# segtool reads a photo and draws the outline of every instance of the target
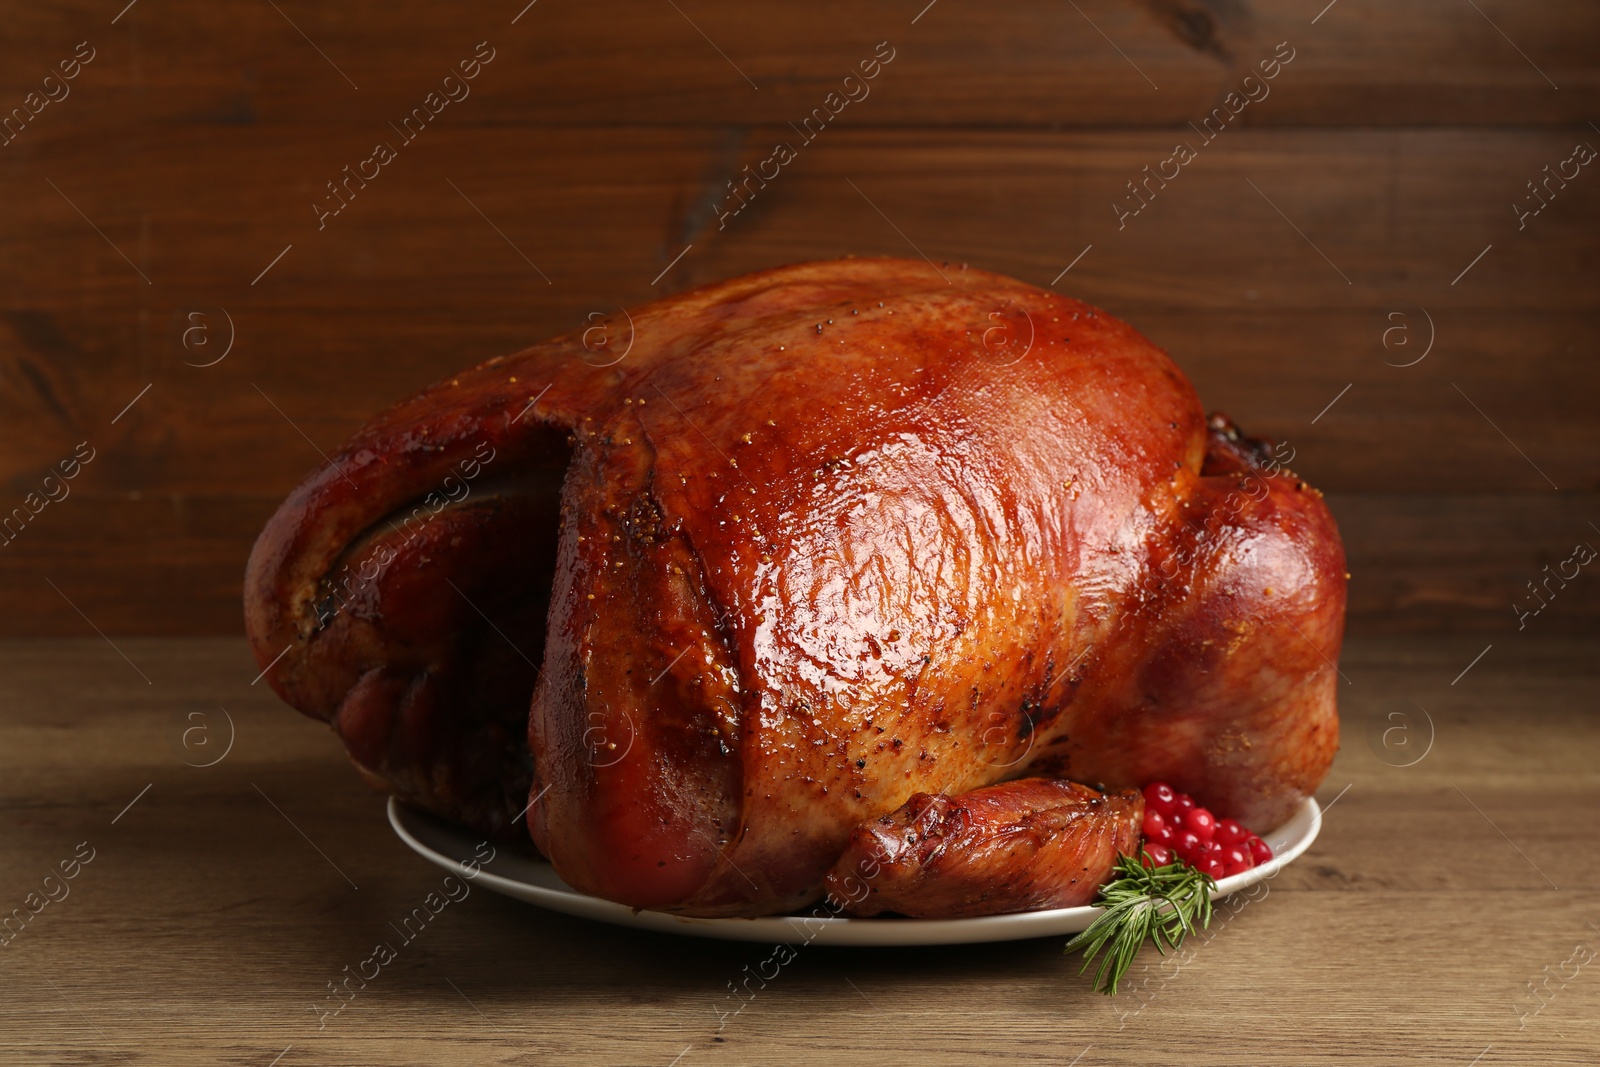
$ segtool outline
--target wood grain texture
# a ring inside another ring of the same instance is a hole
[[[770,122],[775,111],[799,120],[885,39],[899,52],[870,97],[870,122],[897,125],[1172,125],[1205,111],[1285,40],[1298,52],[1292,72],[1252,121],[1276,124],[1426,125],[1585,122],[1597,84],[1592,50],[1600,15],[1582,0],[1558,0],[1531,8],[1506,1],[1380,5],[1346,1],[1320,15],[1325,3],[1085,0],[1075,5],[1033,0],[1007,5],[1003,16],[981,5],[915,0],[749,5],[719,0],[673,5],[627,0],[596,10],[591,5],[543,0],[512,22],[527,0],[463,11],[420,2],[319,8],[302,0],[222,9],[194,1],[133,7],[113,28],[103,7],[79,1],[15,13],[0,85],[20,96],[85,37],[106,49],[87,81],[115,105],[165,123],[306,124],[409,108],[482,39],[506,57],[474,90],[475,122],[514,123],[709,125]]]
[[[767,957],[770,947],[681,940],[554,916],[478,889],[445,911],[324,1029],[312,1004],[440,880],[387,831],[379,798],[362,787],[326,731],[275,702],[240,641],[118,641],[150,685],[100,639],[0,644],[0,800],[10,829],[0,842],[0,903],[14,907],[84,840],[96,858],[0,952],[7,996],[0,1004],[0,1063],[214,1064],[430,1064],[552,1062],[582,1064],[792,1063],[802,1059],[946,1065],[1007,1061],[1055,1065],[1180,1063],[1431,1064],[1501,1063],[1586,1064],[1600,1040],[1600,983],[1590,966],[1561,982],[1576,946],[1598,947],[1600,849],[1553,813],[1593,810],[1600,732],[1590,712],[1600,687],[1590,641],[1540,635],[1495,647],[1452,685],[1482,646],[1466,638],[1355,639],[1345,651],[1344,748],[1319,797],[1331,806],[1313,849],[1179,961],[1141,958],[1131,988],[1113,1001],[1092,993],[1056,940],[932,949],[850,951],[809,948],[719,1030],[730,982]],[[213,758],[182,732],[203,722],[222,740],[221,707],[234,718],[235,747],[213,768],[184,766]],[[1418,763],[1374,740],[1396,715],[1432,747]]]
[[[3,265],[16,279],[0,296],[7,311],[135,307],[163,324],[181,307],[220,301],[240,313],[293,310],[412,312],[451,308],[463,323],[520,312],[544,328],[580,322],[588,309],[643,300],[780,261],[857,254],[915,255],[988,267],[1046,286],[1090,243],[1095,247],[1058,285],[1125,315],[1142,310],[1386,309],[1402,299],[1448,310],[1594,310],[1592,233],[1600,216],[1600,183],[1585,170],[1519,231],[1513,201],[1536,203],[1524,185],[1570,156],[1581,130],[1225,130],[1209,144],[1189,129],[1077,133],[825,129],[810,145],[778,124],[729,133],[695,128],[541,129],[518,132],[450,125],[448,113],[353,194],[339,214],[320,220],[313,204],[340,205],[325,185],[397,137],[382,119],[359,125],[212,129],[143,127],[113,131],[108,148],[131,160],[128,173],[82,172],[83,136],[43,131],[4,175],[12,205]],[[766,158],[781,139],[800,153],[738,215],[726,184]],[[1170,157],[1180,141],[1198,154],[1170,183],[1149,186],[1139,215],[1120,218],[1140,205],[1128,185]],[[1496,246],[1460,284],[1451,284],[1488,243]],[[689,243],[696,249],[660,275]],[[149,354],[169,354],[175,335]]]
[[[80,441],[98,450],[66,499],[0,548],[1,634],[84,633],[84,619],[40,578],[49,575],[103,628],[126,633],[235,632],[238,573],[257,524],[298,479],[375,411],[448,372],[583,323],[587,315],[775,263],[856,253],[926,254],[1056,286],[1125,317],[1174,354],[1211,406],[1295,447],[1304,476],[1354,506],[1345,524],[1353,559],[1373,561],[1371,596],[1354,591],[1352,625],[1495,630],[1505,609],[1490,604],[1592,507],[1600,476],[1595,370],[1600,182],[1585,168],[1521,226],[1512,204],[1594,131],[1598,15],[1585,3],[1378,6],[1149,0],[1009,7],[1003,15],[962,4],[769,5],[624,3],[603,9],[551,0],[465,14],[416,3],[319,9],[291,3],[221,11],[187,1],[109,13],[81,3],[13,12],[0,52],[0,96],[16,104],[85,39],[96,56],[0,153],[0,515],[9,514]],[[408,143],[392,128],[482,39],[496,51],[470,89]],[[895,50],[870,90],[805,144],[795,127],[883,39]],[[1194,128],[1283,40],[1295,51],[1270,88],[1209,142]],[[399,155],[320,226],[312,204],[384,139]],[[800,155],[733,216],[728,186],[784,138]],[[1129,188],[1181,141],[1199,153],[1133,217]],[[1586,582],[1567,619],[1592,624]]]
[[[772,262],[835,254],[912,251],[844,180],[854,181],[928,252],[1047,282],[1085,245],[1095,245],[1059,286],[1127,317],[1175,355],[1211,407],[1227,410],[1251,430],[1293,443],[1303,475],[1334,494],[1578,494],[1565,512],[1581,511],[1600,478],[1600,425],[1589,418],[1598,385],[1592,363],[1574,357],[1597,342],[1592,265],[1585,267],[1598,199],[1583,187],[1550,206],[1547,232],[1519,234],[1498,194],[1513,185],[1513,155],[1535,160],[1559,143],[1548,134],[1240,132],[1119,232],[1107,207],[1059,191],[1108,187],[1150,158],[1125,135],[960,134],[956,146],[911,135],[840,134],[720,232],[712,221],[678,234],[695,248],[654,288],[648,282],[676,253],[652,218],[682,218],[714,154],[705,134],[640,130],[628,149],[599,134],[556,131],[553,155],[496,159],[487,133],[441,130],[428,174],[395,173],[397,184],[365,193],[320,234],[280,196],[277,237],[258,236],[272,213],[245,220],[229,212],[240,186],[201,182],[165,148],[149,158],[170,168],[145,188],[160,203],[148,240],[81,198],[158,283],[150,287],[47,186],[13,253],[55,273],[12,286],[0,361],[8,386],[0,401],[10,439],[0,464],[13,507],[81,440],[100,450],[67,500],[38,520],[58,541],[32,534],[4,547],[0,569],[23,576],[58,565],[67,544],[96,575],[91,587],[122,591],[99,624],[127,632],[203,632],[235,626],[237,579],[254,530],[280,496],[372,413],[448,372],[582,323],[585,315]],[[1447,217],[1421,179],[1402,197],[1387,159],[1397,145],[1416,157],[1398,170],[1461,178],[1451,202],[1473,206]],[[30,595],[28,615],[3,624],[8,633],[81,632],[81,620],[56,598]],[[1430,614],[1433,625],[1494,627],[1499,617],[1469,607],[1478,591],[1461,585],[1438,595],[1465,610]],[[1251,187],[1251,180],[1296,206],[1350,286]],[[1472,248],[1454,237],[1464,215],[1498,243],[1460,286],[1449,285]],[[635,173],[640,184],[615,198],[566,174],[573,159],[582,171]],[[103,543],[105,507],[164,523]],[[296,246],[254,289],[243,280],[279,239]],[[195,308],[209,317],[212,350],[180,343]],[[240,147],[187,133],[219,169]],[[1459,578],[1473,584],[1504,556],[1463,557]],[[453,170],[516,249],[448,186]],[[987,211],[955,211],[954,191],[982,185]],[[991,181],[963,160],[1009,157],[1013,169]],[[1371,558],[1415,555],[1374,527]],[[1518,559],[1568,531],[1531,525]],[[201,368],[226,341],[220,306],[234,324],[235,348],[220,365]],[[1370,245],[1340,234],[1343,215],[1371,221]],[[282,157],[308,174],[310,151],[283,138]],[[1484,545],[1482,532],[1437,526],[1457,546]],[[492,172],[467,179],[447,161],[477,159]],[[1493,182],[1476,159],[1484,151],[1502,162]],[[231,518],[202,531],[192,519],[207,513]],[[542,259],[548,286],[516,250]],[[1328,166],[1351,175],[1334,184],[1317,177]],[[178,542],[160,542],[176,523],[186,530]],[[250,195],[270,198],[268,175]]]

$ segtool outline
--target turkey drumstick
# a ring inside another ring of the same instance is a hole
[[[1138,855],[1145,798],[1135,789],[1109,794],[1059,779],[1027,778],[973,790],[957,796],[916,794],[896,811],[857,827],[824,883],[828,897],[848,915],[866,917],[891,912],[915,918],[961,918],[1082,905],[1092,902],[1121,855]]]

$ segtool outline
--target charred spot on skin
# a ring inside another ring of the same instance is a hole
[[[318,631],[324,629],[338,613],[339,607],[339,600],[335,595],[329,594],[326,598],[315,605],[314,610],[316,615]]]

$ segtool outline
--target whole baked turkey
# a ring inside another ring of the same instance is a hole
[[[1322,496],[1221,415],[1207,419],[1189,382],[1165,354],[1124,323],[1078,301],[988,272],[894,259],[849,259],[768,270],[662,299],[449,378],[378,416],[283,503],[256,543],[246,577],[246,625],[257,659],[284,700],[334,727],[358,768],[404,800],[487,833],[508,834],[524,816],[535,843],[572,887],[631,905],[704,915],[766,915],[815,900],[858,827],[891,816],[909,826],[930,801],[1025,777],[1124,789],[1160,779],[1260,831],[1276,826],[1321,782],[1337,747],[1336,687],[1347,578],[1339,536]],[[1079,857],[1115,850],[1072,847],[1038,852]],[[963,823],[961,849],[991,830]],[[902,884],[937,882],[949,862]],[[1039,905],[997,895],[993,910]]]

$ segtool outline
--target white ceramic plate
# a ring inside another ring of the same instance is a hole
[[[563,882],[547,861],[502,850],[475,875],[475,884],[554,911],[612,924],[707,938],[771,943],[843,945],[925,945],[1004,941],[1075,933],[1088,927],[1101,910],[1090,906],[951,920],[836,917],[824,903],[794,915],[747,918],[700,918],[636,909],[577,892]],[[479,841],[465,830],[389,799],[388,819],[401,840],[431,863],[458,875],[467,875]],[[1219,881],[1213,899],[1220,899],[1270,877],[1305,851],[1320,831],[1321,813],[1315,800],[1307,799],[1286,824],[1263,836],[1275,854],[1271,862]]]

